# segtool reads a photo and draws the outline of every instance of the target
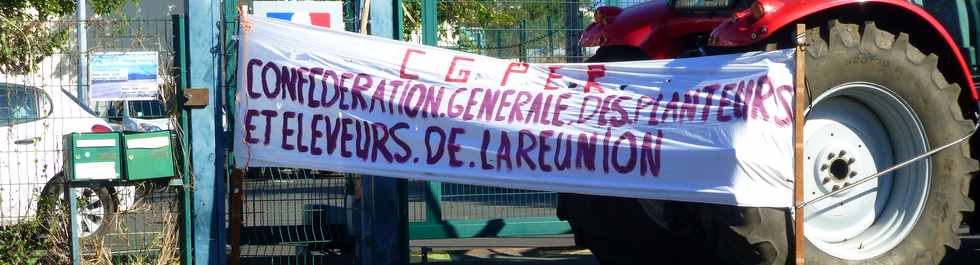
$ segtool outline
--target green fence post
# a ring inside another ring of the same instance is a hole
[[[565,52],[566,62],[571,63],[579,62],[581,55],[581,50],[578,41],[582,27],[581,22],[581,13],[579,12],[580,2],[564,2],[565,20],[565,35],[566,39]]]
[[[436,46],[437,44],[437,0],[423,0],[422,5],[422,20],[423,40],[423,44],[427,45]]]
[[[484,49],[484,40],[483,33],[486,31],[482,31],[482,30],[475,34],[477,46],[476,44],[476,53],[480,54],[481,55],[485,55],[483,51]]]
[[[180,143],[179,147],[181,156],[179,169],[181,178],[179,182],[180,220],[180,228],[181,263],[185,265],[192,264],[192,254],[191,197],[188,188],[190,183],[189,170],[189,155],[187,145],[189,142],[189,111],[185,111],[183,107],[184,98],[182,90],[187,87],[186,64],[186,31],[184,17],[177,15],[171,15],[172,24],[174,55],[174,64],[173,75],[177,84],[173,102],[173,111],[179,113],[179,120],[181,131],[179,138]]]
[[[495,48],[496,50],[496,58],[502,58],[502,38],[501,29],[494,29],[496,44]]]
[[[519,31],[520,42],[519,44],[520,50],[519,54],[522,62],[528,62],[527,45],[527,40],[528,38],[527,33],[526,20],[522,20],[520,24]]]
[[[980,19],[980,17],[977,17],[976,8],[971,9],[968,5],[967,1],[956,1],[956,8],[958,24],[958,29],[954,29],[959,31],[960,39],[960,46],[962,49],[963,54],[969,64],[974,65],[977,63],[976,50],[973,38],[972,39],[970,18]],[[974,4],[978,4],[975,1]]]
[[[553,29],[552,18],[550,15],[546,17],[547,28],[545,34],[547,34],[548,44],[547,46],[548,50],[547,54],[549,58],[553,56],[554,44],[554,37],[552,33]]]

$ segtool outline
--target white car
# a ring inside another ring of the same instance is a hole
[[[108,119],[112,127],[118,131],[137,132],[148,132],[164,130],[170,130],[174,128],[171,124],[170,120],[167,116],[166,108],[161,100],[136,100],[128,101],[129,107],[129,115],[123,115],[120,105],[124,102],[118,102],[108,107],[107,114]]]
[[[44,90],[34,87],[14,84],[0,83],[0,226],[13,225],[38,216],[39,200],[42,196],[49,198],[64,198],[63,187],[65,180],[62,170],[63,159],[62,155],[63,135],[74,132],[107,132],[112,131],[108,123],[95,115],[65,91],[57,88]],[[85,237],[102,234],[107,230],[118,201],[108,187],[76,188],[79,199],[79,211],[78,219],[80,236]]]

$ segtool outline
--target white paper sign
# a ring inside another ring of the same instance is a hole
[[[385,176],[526,189],[749,206],[788,207],[792,201],[793,50],[668,60],[583,64],[528,64],[294,24],[252,16],[240,46],[238,93],[236,101],[235,155],[238,166],[307,168]]]
[[[158,71],[158,62],[159,58],[157,52],[110,52],[108,53],[95,53],[91,55],[89,74],[90,86],[90,100],[95,101],[138,100],[156,100],[159,94]]]

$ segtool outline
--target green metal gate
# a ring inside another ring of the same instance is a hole
[[[361,210],[351,204],[354,196],[352,178],[341,173],[295,168],[250,168],[237,180],[233,172],[235,165],[230,144],[226,154],[229,175],[227,179],[231,190],[240,189],[240,200],[235,200],[235,192],[228,192],[229,243],[233,245],[231,255],[236,255],[240,264],[355,264],[354,255],[356,227],[351,225],[357,222]],[[225,36],[227,40],[224,54],[226,61],[224,66],[226,74],[222,84],[227,102],[234,102],[237,85],[237,37],[239,26],[237,5],[247,6],[245,10],[251,12],[252,0],[240,1],[225,1]],[[353,1],[344,1],[344,22],[348,31],[353,31],[355,24],[354,15],[357,9]],[[234,120],[235,104],[225,104],[224,108],[230,122]],[[226,134],[234,133],[233,123],[229,122]]]

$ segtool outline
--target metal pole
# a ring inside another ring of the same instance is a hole
[[[68,198],[69,203],[68,207],[69,211],[70,235],[72,264],[81,264],[80,262],[79,225],[77,217],[78,211],[78,206],[76,194],[66,177],[64,185],[65,189],[64,195]]]
[[[125,130],[125,126],[129,121],[130,123],[130,112],[129,101],[125,98],[122,103],[123,105],[123,113],[122,117],[123,125],[123,130]],[[137,124],[135,128],[139,130],[139,125]]]
[[[76,16],[77,22],[76,26],[77,50],[79,54],[78,60],[77,77],[77,87],[76,95],[81,105],[88,106],[88,97],[86,92],[88,80],[87,75],[87,58],[86,54],[87,48],[87,41],[85,20],[86,18],[86,0],[78,0],[76,3]],[[73,264],[80,264],[79,241],[79,228],[77,216],[77,197],[66,177],[65,182],[65,195],[68,200],[71,245],[70,245]]]
[[[87,49],[86,22],[85,24],[86,14],[86,0],[78,0],[76,3],[76,16],[77,22],[76,26],[77,50],[79,54],[78,60],[77,77],[77,88],[76,95],[81,105],[88,106],[87,85],[88,81],[87,74],[87,57],[86,53]]]

